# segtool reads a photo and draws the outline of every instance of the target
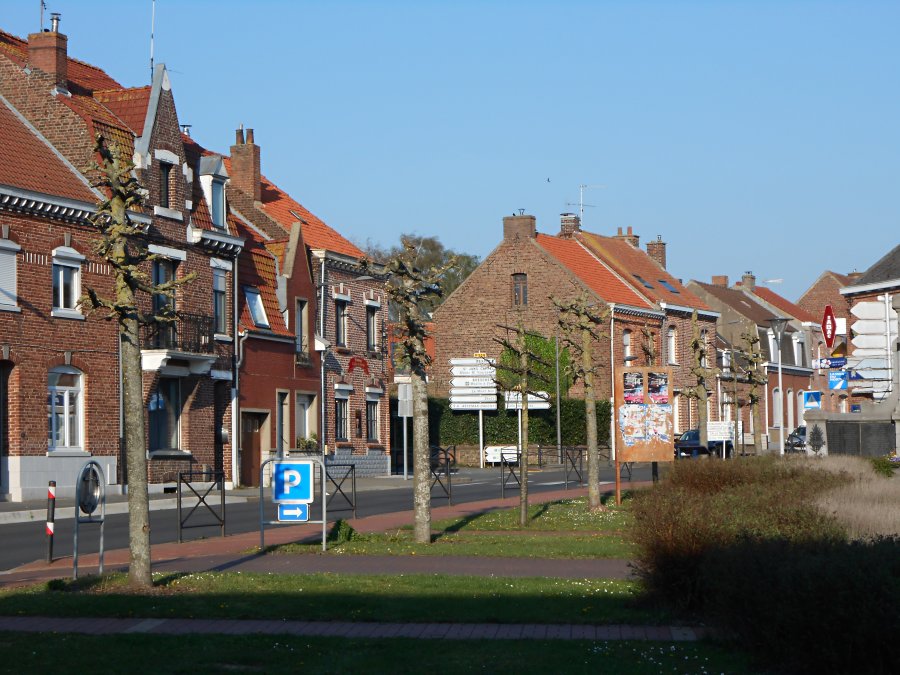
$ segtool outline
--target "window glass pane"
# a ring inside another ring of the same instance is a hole
[[[337,440],[347,440],[348,434],[347,430],[348,422],[348,418],[347,414],[348,408],[348,401],[344,399],[336,399],[335,406],[335,432]]]
[[[79,446],[79,436],[78,401],[79,395],[77,391],[72,391],[67,394],[68,403],[67,407],[68,423],[68,433],[67,446]]]
[[[367,351],[375,351],[377,347],[376,335],[377,325],[377,310],[373,307],[367,307]]]
[[[379,405],[377,401],[367,401],[366,405],[367,423],[367,440],[374,441],[378,440],[378,409]]]
[[[165,162],[160,162],[159,169],[160,167],[160,189],[159,202],[161,207],[168,208],[169,206],[170,180],[170,174],[173,165]]]
[[[345,346],[347,337],[346,332],[346,322],[347,306],[345,302],[341,301],[337,301],[335,304],[335,335],[336,345]]]
[[[226,318],[227,316],[226,305],[225,272],[221,270],[213,270],[213,301],[214,323],[214,332],[221,334],[227,334]]]
[[[245,288],[245,295],[252,320],[257,327],[269,328],[269,324],[259,291],[254,288]]]
[[[221,181],[213,180],[212,185],[212,203],[211,207],[213,224],[217,227],[224,227],[225,223],[224,214],[224,185]]]

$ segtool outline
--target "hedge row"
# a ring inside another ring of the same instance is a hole
[[[478,414],[473,411],[452,411],[448,400],[432,398],[429,402],[429,412],[430,442],[442,445],[479,445]],[[518,416],[515,410],[500,409],[495,411],[484,411],[484,445],[516,444],[518,436]],[[563,445],[584,445],[586,441],[585,405],[583,400],[573,399],[563,399],[560,406],[561,441]],[[549,409],[529,412],[529,440],[531,444],[556,445],[556,407],[554,402]],[[609,443],[610,409],[609,401],[604,400],[596,403],[598,434],[599,444],[604,445]]]

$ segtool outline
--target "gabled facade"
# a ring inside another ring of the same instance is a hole
[[[196,184],[200,166],[191,162],[182,139],[169,80],[163,65],[155,69],[152,86],[126,90],[99,69],[68,57],[66,36],[54,29],[31,35],[27,41],[0,32],[0,103],[47,151],[17,153],[11,160],[15,173],[38,181],[8,188],[30,190],[70,205],[65,208],[45,206],[36,221],[3,218],[5,250],[16,254],[15,294],[19,311],[5,312],[0,327],[3,360],[5,445],[3,473],[8,475],[4,488],[15,500],[43,496],[48,480],[56,480],[64,495],[87,457],[102,458],[110,484],[123,482],[118,346],[115,324],[87,317],[76,300],[89,286],[108,296],[111,289],[110,269],[92,255],[93,230],[82,225],[100,196],[88,189],[76,199],[52,176],[62,166],[84,185],[90,172],[95,136],[101,135],[134,159],[135,173],[147,191],[145,207],[131,218],[146,227],[146,245],[158,257],[145,270],[157,282],[194,273],[196,280],[180,288],[175,298],[143,298],[147,312],[160,302],[174,303],[179,318],[172,326],[141,332],[151,491],[177,479],[178,472],[208,468],[222,471],[230,483],[233,459],[230,439],[234,329],[232,281],[234,260],[243,243],[225,223],[215,223],[201,185]],[[24,213],[8,201],[9,210]]]
[[[782,387],[778,387],[778,363],[779,349],[769,321],[782,315],[781,311],[774,311],[760,303],[752,294],[740,289],[728,287],[727,277],[715,277],[712,284],[691,280],[686,287],[721,314],[716,330],[728,347],[735,346],[736,350],[745,352],[750,349],[741,335],[749,333],[759,336],[759,349],[766,359],[765,367],[769,382],[760,391],[763,432],[769,449],[778,449],[782,425],[785,437],[803,421],[803,393],[810,390],[812,370],[806,365],[805,346],[798,350],[798,345],[805,344],[799,338],[800,332],[789,323],[781,341]],[[742,410],[745,435],[755,432],[754,422],[749,415],[749,407]],[[735,357],[735,363],[740,366],[741,360]],[[753,449],[763,453],[767,448]]]
[[[364,253],[260,173],[260,150],[250,129],[245,137],[240,129],[226,164],[230,171],[229,198],[233,215],[243,222],[254,244],[252,272],[249,267],[244,280],[258,279],[261,305],[268,312],[268,331],[282,335],[262,335],[251,310],[256,301],[252,288],[239,281],[245,290],[241,301],[244,341],[241,374],[242,441],[254,442],[251,430],[259,428],[263,436],[260,448],[262,455],[296,447],[302,440],[335,463],[355,465],[357,475],[382,475],[390,472],[390,434],[387,383],[388,365],[386,337],[387,304],[383,293],[384,275],[380,265],[363,266]],[[283,366],[273,357],[274,343],[288,338],[292,361]],[[258,342],[259,364],[252,371],[250,346]],[[278,376],[283,384],[272,389]],[[256,456],[256,445],[248,451]],[[241,453],[247,456],[247,443]]]
[[[672,366],[676,430],[683,431],[698,423],[696,404],[681,392],[697,382],[689,376],[688,345],[691,338],[690,317],[695,306],[700,312],[703,325],[715,326],[715,313],[691,295],[655,261],[629,241],[606,246],[605,238],[581,232],[577,217],[563,213],[561,230],[558,237],[537,233],[535,217],[526,214],[503,218],[503,239],[481,264],[434,312],[435,352],[431,386],[435,393],[446,396],[450,388],[450,359],[470,357],[479,352],[496,359],[502,350],[493,338],[506,332],[504,327],[522,325],[551,339],[557,332],[557,312],[550,298],[572,299],[584,292],[598,305],[609,309],[609,323],[596,355],[599,371],[595,384],[598,398],[611,398],[616,375],[625,366]],[[652,269],[654,278],[663,278],[694,305],[669,306],[623,271],[635,266]],[[710,390],[711,420],[716,418],[717,393]],[[670,344],[663,344],[667,329],[678,326]],[[583,394],[579,383],[570,392],[577,397]],[[708,338],[711,353],[715,331],[709,331]]]

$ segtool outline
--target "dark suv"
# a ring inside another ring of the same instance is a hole
[[[720,457],[722,449],[722,441],[711,441],[705,446],[700,443],[699,429],[692,429],[685,432],[675,440],[674,445],[675,459],[684,458],[696,457],[702,454],[705,455],[712,453]],[[733,445],[731,441],[726,441],[725,446],[726,456],[731,457],[733,450]]]

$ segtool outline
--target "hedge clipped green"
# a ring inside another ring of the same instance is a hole
[[[449,400],[432,398],[429,403],[430,442],[441,445],[478,445],[478,415],[471,411],[459,412],[450,410]],[[515,410],[484,411],[484,441],[486,445],[494,445],[515,443],[518,437],[517,422],[518,417]],[[583,400],[573,399],[563,399],[560,408],[560,424],[563,445],[584,445],[586,441],[585,405]],[[533,444],[556,445],[556,407],[554,402],[548,410],[529,411],[529,439]],[[607,400],[596,402],[598,434],[599,444],[609,443],[610,406]]]

